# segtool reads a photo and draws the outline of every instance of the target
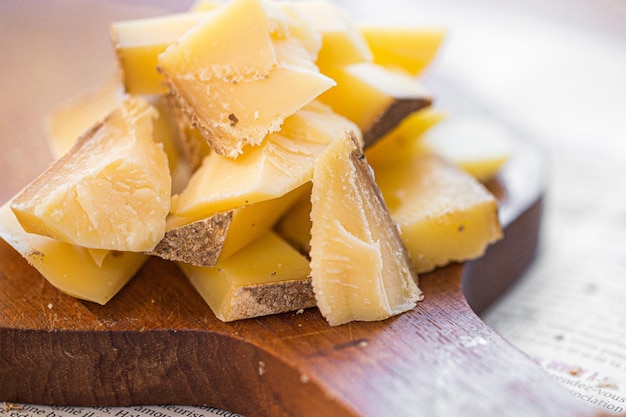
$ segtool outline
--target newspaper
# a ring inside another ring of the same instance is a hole
[[[549,153],[551,161],[541,242],[537,260],[522,280],[483,315],[484,321],[538,363],[577,398],[607,413],[626,413],[626,188],[626,122],[615,110],[626,107],[626,83],[615,75],[626,70],[626,60],[614,53],[626,46],[626,38],[601,37],[562,29],[557,32],[540,33],[544,43],[558,45],[560,50],[550,50],[560,58],[552,61],[542,77],[521,80],[522,84],[535,83],[535,92],[544,90],[548,98],[537,97],[537,104],[524,109],[512,102],[494,101],[503,111],[517,116],[517,125],[523,125],[529,135],[539,138]],[[590,92],[585,99],[594,104],[583,106],[575,89],[567,88],[568,83]],[[578,66],[580,56],[585,56],[589,65]],[[527,68],[531,72],[544,63],[536,62]]]
[[[170,405],[156,406],[112,407],[80,407],[58,406],[45,406],[39,405],[6,403],[0,403],[0,416],[5,417],[210,417],[214,416],[225,417],[237,417],[241,415],[232,412],[211,407],[198,407]]]
[[[555,189],[544,218],[542,243],[537,260],[528,273],[511,292],[483,315],[485,322],[540,364],[576,397],[609,412],[626,413],[626,290],[626,194],[617,190],[618,184],[626,184],[626,169],[618,157],[607,155],[597,158],[582,154],[567,154],[567,149],[559,149],[561,157],[553,175],[562,180]]]

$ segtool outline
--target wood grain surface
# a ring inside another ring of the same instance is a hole
[[[155,258],[105,307],[77,300],[56,291],[8,245],[0,239],[0,400],[41,404],[78,405],[182,404],[211,405],[251,416],[587,416],[593,412],[568,394],[533,362],[486,326],[469,306],[481,310],[517,279],[534,255],[541,216],[541,157],[523,145],[523,150],[502,175],[501,182],[492,184],[502,197],[502,217],[506,227],[505,239],[490,249],[484,258],[469,265],[452,265],[421,277],[420,285],[427,298],[412,311],[386,321],[329,327],[316,309],[231,323],[220,323],[174,265]],[[43,114],[61,100],[108,77],[112,67],[104,43],[109,20],[152,14],[150,9],[112,3],[103,11],[85,2],[55,3],[43,8],[41,2],[4,2],[0,7],[0,36],[6,44],[0,68],[0,147],[4,150],[0,159],[0,197],[3,203],[45,168],[50,159],[40,127]],[[21,42],[6,42],[17,34]]]

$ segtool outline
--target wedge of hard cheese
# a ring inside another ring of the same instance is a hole
[[[413,308],[421,297],[414,269],[400,237],[396,225],[391,218],[358,143],[347,134],[331,144],[316,160],[311,200],[312,204],[311,255],[311,276],[318,307],[330,325],[338,325],[355,320],[369,321],[381,320]]]
[[[428,272],[436,267],[457,261],[465,261],[481,256],[488,245],[502,238],[502,231],[498,216],[498,205],[496,199],[474,178],[450,163],[446,162],[437,155],[426,152],[419,152],[402,160],[398,160],[393,164],[374,165],[377,181],[388,205],[392,218],[399,224],[402,238],[410,254],[418,273]]]
[[[444,39],[445,31],[437,29],[427,29],[419,27],[360,25],[359,30],[366,40],[373,55],[373,62],[389,68],[401,69],[415,76],[423,72],[436,56]]]
[[[34,234],[25,232],[9,207],[8,203],[0,207],[0,237],[8,243],[28,261],[49,282],[61,291],[74,297],[104,305],[135,275],[149,257],[141,253],[107,251],[96,261],[88,249]]]
[[[116,53],[120,77],[126,91],[130,94],[162,94],[168,92],[168,86],[164,76],[157,71],[158,61],[158,55],[164,51],[186,32],[207,17],[208,12],[188,12],[148,18],[113,22],[110,27],[111,41]]]
[[[365,147],[369,146],[391,130],[408,115],[420,109],[430,106],[432,102],[432,98],[417,79],[403,72],[393,71],[379,65],[371,63],[361,63],[329,69],[325,73],[337,82],[337,86],[327,91],[320,96],[319,100],[330,106],[334,111],[346,117],[356,123],[363,132]]]
[[[324,0],[308,0],[293,3],[296,8],[309,19],[315,31],[321,35],[322,43],[316,62],[323,74],[329,69],[364,62],[371,62],[373,57],[366,40],[356,25],[351,22],[337,5],[330,1]]]
[[[397,125],[380,139],[367,148],[364,152],[368,161],[372,166],[377,167],[383,165],[394,165],[396,161],[405,159],[409,156],[424,149],[423,140],[422,140],[431,129],[439,124],[445,118],[445,114],[430,107],[412,113],[406,117]]]
[[[482,182],[488,181],[496,176],[503,166],[510,158],[513,152],[512,140],[508,131],[493,121],[470,115],[452,115],[444,121],[426,132],[421,142],[421,146],[434,152],[463,169]]]
[[[216,152],[227,157],[235,158],[241,154],[245,145],[259,145],[267,134],[278,131],[284,120],[336,83],[318,72],[311,60],[303,59],[311,52],[296,39],[274,39],[271,33],[277,27],[260,0],[233,0],[212,13],[210,17],[187,32],[159,56],[159,67],[169,83],[172,96],[179,107],[199,129]]]
[[[83,135],[67,154],[58,160],[14,198],[10,206],[24,230],[76,245],[93,248],[140,252],[150,250],[161,240],[165,232],[165,221],[169,210],[171,190],[171,180],[167,157],[162,146],[152,139],[153,118],[157,116],[157,111],[143,99],[129,98],[105,119]]]
[[[177,264],[199,293],[209,305],[219,319],[223,321],[230,321],[302,309],[315,306],[316,301],[311,287],[310,270],[308,260],[271,231],[260,238],[236,254],[212,267],[200,267],[182,263]]]
[[[99,86],[76,96],[72,97],[48,114],[45,119],[45,128],[50,150],[54,159],[59,158],[71,149],[81,135],[98,121],[102,120],[118,106],[124,99],[125,95],[122,88],[116,79],[112,78]]]

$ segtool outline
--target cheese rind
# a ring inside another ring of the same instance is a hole
[[[107,256],[100,260],[100,264],[96,263],[89,249],[33,234],[25,232],[9,207],[8,203],[0,207],[0,236],[27,260],[33,267],[37,269],[46,280],[61,291],[71,296],[104,305],[130,280],[150,257],[140,253],[124,252],[107,252]]]
[[[160,144],[155,143],[152,136],[152,120],[158,113],[143,99],[129,98],[102,122],[82,136],[70,151],[57,161],[15,197],[11,204],[11,208],[26,231],[85,247],[138,252],[151,250],[165,234],[165,219],[169,210],[171,190],[171,180],[167,157]]]
[[[354,320],[381,320],[413,308],[422,295],[410,260],[373,178],[371,171],[360,150],[359,144],[348,136],[344,136],[330,145],[316,160],[312,189],[311,236],[311,274],[318,307],[330,325],[338,325]]]
[[[315,300],[309,275],[310,268],[307,259],[272,232],[268,232],[257,240],[236,254],[212,267],[200,267],[182,263],[177,264],[220,320],[231,321],[302,309],[314,306]]]

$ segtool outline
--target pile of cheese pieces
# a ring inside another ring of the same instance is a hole
[[[318,0],[298,2],[255,0],[231,0],[225,4],[198,1],[189,12],[111,24],[111,35],[122,75],[90,95],[66,104],[49,116],[49,139],[58,161],[0,209],[0,235],[19,252],[52,284],[70,296],[105,304],[133,277],[151,255],[174,261],[221,320],[229,321],[317,306],[331,326],[355,320],[381,320],[413,308],[422,297],[417,275],[448,263],[475,258],[502,235],[496,201],[480,182],[493,176],[507,156],[478,159],[474,176],[450,163],[423,140],[424,133],[441,120],[416,77],[433,58],[443,37],[442,31],[352,25],[334,4]]]

